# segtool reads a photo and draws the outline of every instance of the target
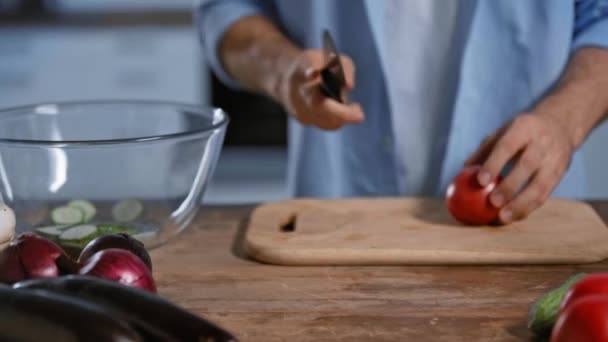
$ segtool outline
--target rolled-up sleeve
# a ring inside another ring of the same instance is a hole
[[[599,47],[608,48],[608,0],[577,0],[575,6],[576,16],[574,30],[574,35],[572,49],[573,51],[585,46]]]
[[[203,52],[210,67],[219,79],[226,85],[234,89],[240,89],[238,81],[231,77],[222,64],[219,54],[219,45],[223,36],[230,26],[243,17],[254,15],[266,15],[272,18],[274,6],[272,0],[199,0],[195,3],[194,12],[194,19]]]

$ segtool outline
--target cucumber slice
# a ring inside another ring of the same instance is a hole
[[[80,225],[72,227],[62,232],[62,233],[59,237],[60,240],[69,241],[81,241],[96,236],[98,232],[96,225],[90,225]]]
[[[152,239],[157,238],[158,233],[155,231],[147,231],[149,232],[144,232],[133,234],[132,233],[132,237],[138,240],[143,242],[144,241]]]
[[[62,206],[63,207],[58,207],[52,210],[51,214],[51,218],[54,223],[58,225],[70,225],[77,224],[83,222],[84,214],[82,210],[74,207]]]
[[[99,235],[114,234],[125,233],[131,235],[135,234],[137,231],[127,226],[122,225],[110,224],[100,224],[96,226],[99,233]]]
[[[90,201],[84,200],[72,200],[66,205],[69,207],[73,207],[79,209],[83,212],[84,215],[83,222],[89,222],[95,217],[96,213],[96,208]]]
[[[75,249],[82,249],[91,241],[96,238],[107,234],[124,233],[131,235],[136,233],[136,230],[123,225],[107,224],[91,225],[93,224],[86,224],[82,225],[74,226],[62,232],[62,233],[59,237],[61,247],[69,247]]]
[[[141,201],[134,199],[128,199],[120,201],[113,206],[112,210],[112,214],[115,220],[119,222],[130,222],[135,220],[140,217],[143,212],[144,207]]]
[[[59,237],[63,232],[63,230],[67,226],[44,226],[46,227],[42,227],[36,228],[36,232],[45,237],[55,239]]]

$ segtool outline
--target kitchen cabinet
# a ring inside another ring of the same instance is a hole
[[[79,0],[54,0],[55,6],[63,12],[99,11],[150,10],[188,10],[192,8],[193,4],[193,0],[173,0],[169,1],[165,0],[89,0],[85,1]]]
[[[37,102],[94,99],[142,99],[165,100],[207,104],[207,72],[195,31],[190,26],[162,27],[145,26],[141,27],[78,27],[4,27],[0,28],[0,108]]]

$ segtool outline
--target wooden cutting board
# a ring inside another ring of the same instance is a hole
[[[596,262],[608,258],[608,230],[601,219],[589,205],[581,202],[552,199],[526,219],[506,226],[473,227],[461,225],[452,219],[443,202],[437,199],[411,198],[380,198],[376,199],[351,199],[329,200],[303,199],[283,201],[261,205],[254,210],[250,219],[244,242],[246,251],[250,257],[266,263],[288,265],[418,265],[486,264],[571,264]]]

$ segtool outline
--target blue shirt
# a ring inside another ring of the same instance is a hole
[[[446,112],[447,134],[437,139],[440,143],[433,157],[441,162],[431,176],[435,185],[416,192],[400,186],[404,170],[399,167],[394,138],[401,130],[393,125],[385,79],[387,70],[383,63],[386,43],[385,35],[400,34],[396,32],[383,32],[383,2],[375,0],[200,0],[195,13],[203,49],[213,70],[224,83],[238,90],[239,84],[226,73],[218,57],[218,43],[227,28],[242,17],[254,14],[264,14],[275,20],[290,39],[303,48],[319,48],[322,29],[328,28],[333,34],[341,51],[351,57],[357,66],[356,87],[349,98],[361,104],[366,115],[364,123],[332,132],[301,125],[291,118],[289,122],[289,145],[288,182],[291,195],[323,197],[414,195],[443,196],[448,184],[483,139],[517,115],[529,109],[550,90],[562,74],[572,53],[583,46],[608,47],[608,0],[549,0],[527,1],[499,0],[462,0],[472,11],[460,27],[465,31],[457,35],[461,49],[459,61],[454,67],[458,74],[453,97]],[[553,193],[555,197],[584,198],[586,189],[582,156],[575,152],[569,169]]]

